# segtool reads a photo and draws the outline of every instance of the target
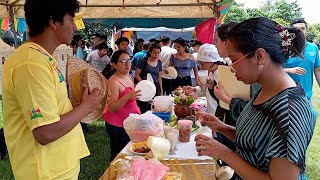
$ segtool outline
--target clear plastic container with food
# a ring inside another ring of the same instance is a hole
[[[193,121],[189,120],[180,120],[178,121],[179,137],[179,141],[182,142],[189,142],[190,140],[191,133]]]

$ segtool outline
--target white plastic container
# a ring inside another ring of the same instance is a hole
[[[174,98],[170,96],[156,96],[153,101],[153,111],[156,112],[169,112],[171,113],[173,109],[174,103]]]
[[[200,78],[201,88],[202,90],[206,90],[207,84],[208,74],[208,70],[199,70],[198,72],[199,80]]]

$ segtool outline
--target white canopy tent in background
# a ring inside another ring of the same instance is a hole
[[[163,36],[167,36],[171,38],[172,39],[182,38],[186,40],[191,40],[195,29],[194,27],[185,28],[181,29],[176,29],[163,27],[160,27],[156,28],[124,28],[120,30],[123,31],[132,31],[136,32],[137,37],[140,38],[147,40],[152,38],[159,39]]]

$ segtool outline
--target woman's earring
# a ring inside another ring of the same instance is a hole
[[[264,64],[260,61],[258,64],[258,68],[260,71],[263,70],[264,66]]]

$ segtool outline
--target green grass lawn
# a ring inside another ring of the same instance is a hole
[[[86,141],[91,153],[90,157],[84,158],[81,162],[81,171],[79,177],[80,180],[95,180],[99,178],[104,172],[108,165],[110,153],[110,149],[108,141],[109,139],[107,136],[105,129],[104,122],[98,121],[89,125],[90,133],[85,133]],[[310,180],[320,180],[320,152],[319,154],[320,146],[320,120],[318,120],[315,129],[313,137],[308,149],[307,154],[307,168],[306,173]],[[8,156],[5,160],[0,160],[0,179],[7,180],[13,179],[12,172]],[[320,113],[320,90],[318,86],[314,86],[314,92],[315,106]],[[2,114],[0,111],[0,127],[2,127]]]
[[[307,151],[306,169],[306,173],[310,180],[320,180],[320,152],[319,154],[320,148],[320,142],[319,144],[320,138],[320,117],[318,117],[318,118],[314,132],[313,137]],[[313,91],[314,100],[314,104],[320,116],[320,90],[315,80],[315,84],[313,88],[314,92]]]

